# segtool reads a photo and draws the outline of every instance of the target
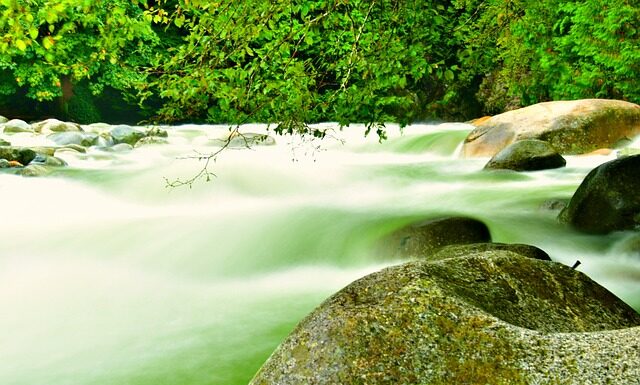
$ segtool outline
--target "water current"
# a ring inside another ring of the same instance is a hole
[[[359,277],[399,262],[372,251],[379,238],[414,221],[447,215],[468,215],[486,222],[495,242],[531,243],[547,251],[555,261],[571,265],[580,259],[580,269],[636,308],[640,309],[640,256],[625,253],[623,246],[630,233],[597,236],[581,234],[555,221],[556,212],[542,207],[548,200],[569,199],[588,171],[616,155],[568,156],[566,168],[526,173],[481,171],[487,159],[463,159],[458,156],[459,146],[472,127],[463,123],[407,126],[401,134],[397,127],[388,127],[390,139],[380,144],[374,136],[365,138],[362,125],[336,130],[323,140],[302,140],[296,137],[276,137],[277,145],[226,149],[210,167],[216,175],[210,183],[198,182],[191,187],[167,188],[165,179],[189,178],[203,166],[193,155],[215,151],[229,127],[192,125],[169,127],[169,144],[143,146],[130,151],[117,152],[89,149],[87,153],[61,152],[57,154],[70,165],[46,177],[30,178],[0,173],[2,228],[0,232],[0,385],[233,385],[246,384],[278,344],[302,318],[328,296]],[[10,135],[11,143],[29,145],[46,144],[46,139],[26,133]],[[242,132],[264,132],[265,125],[242,126]]]

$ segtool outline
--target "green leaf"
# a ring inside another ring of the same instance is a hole
[[[21,51],[26,51],[27,47],[26,43],[22,40],[21,39],[17,39],[14,44],[15,44],[16,48],[17,48]]]
[[[33,27],[29,29],[29,34],[31,37],[31,38],[35,40],[38,36],[38,29],[34,27]]]

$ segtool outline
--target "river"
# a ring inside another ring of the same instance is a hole
[[[0,239],[0,385],[244,385],[297,322],[332,293],[361,276],[401,261],[388,259],[373,250],[377,240],[392,231],[417,220],[453,214],[473,216],[486,222],[495,241],[533,244],[547,251],[554,260],[570,265],[580,259],[579,269],[640,310],[640,257],[619,251],[630,233],[596,236],[580,234],[556,222],[556,212],[540,207],[550,199],[569,199],[588,171],[615,156],[568,156],[567,168],[527,173],[481,171],[487,159],[459,159],[459,145],[472,127],[465,124],[412,125],[402,131],[389,125],[389,140],[379,144],[375,135],[364,138],[364,127],[358,125],[333,131],[325,140],[302,140],[296,137],[276,137],[277,145],[225,150],[210,167],[216,175],[211,182],[196,182],[193,187],[167,188],[165,179],[188,178],[202,168],[202,162],[188,157],[213,151],[228,127],[191,125],[167,127],[169,144],[144,146],[131,151],[113,152],[91,149],[85,154],[67,152],[56,154],[70,165],[47,177],[29,178],[0,173],[2,227]],[[11,135],[13,144],[43,144],[45,139],[28,134]],[[242,132],[264,132],[264,125],[242,126]]]

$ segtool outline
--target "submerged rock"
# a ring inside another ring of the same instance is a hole
[[[32,126],[26,122],[22,120],[16,119],[12,119],[2,124],[3,132],[6,133],[15,133],[30,132],[34,132]]]
[[[150,145],[168,144],[168,141],[166,138],[157,136],[149,136],[141,139],[136,143],[135,148]]]
[[[96,140],[97,142],[98,135],[94,133],[75,131],[69,131],[67,132],[59,132],[48,135],[47,138],[60,146],[77,145],[88,147],[95,144]]]
[[[381,241],[378,247],[378,253],[386,257],[385,259],[395,258],[422,257],[430,254],[444,246],[458,244],[482,243],[491,241],[491,236],[488,227],[482,222],[474,218],[462,217],[446,217],[442,218],[432,219],[412,224],[393,233]]]
[[[513,143],[503,149],[491,158],[491,160],[485,165],[485,169],[506,169],[518,171],[530,171],[559,168],[566,166],[566,160],[548,143],[543,141],[530,139],[531,140],[521,140]]]
[[[125,125],[119,125],[111,128],[110,134],[116,144],[125,143],[134,146],[136,142],[146,136],[145,132],[133,127]]]
[[[592,170],[585,178],[573,196],[569,204],[559,215],[560,220],[571,225],[584,232],[605,234],[614,231],[634,229],[640,227],[640,155],[635,155],[614,160],[603,164]]]
[[[468,157],[483,156],[492,156],[513,142],[524,139],[540,139],[548,142],[562,154],[577,154],[588,153],[600,148],[612,148],[640,133],[640,106],[625,101],[597,99],[585,99],[583,100],[546,102],[507,112],[483,121],[468,135],[463,146],[463,154]]]
[[[10,146],[11,144],[11,143],[5,140],[0,138],[0,146]]]
[[[34,177],[45,176],[51,173],[51,169],[44,165],[40,164],[30,164],[23,168],[18,170],[16,174],[23,176],[30,177]]]
[[[25,165],[31,162],[36,156],[36,152],[29,148],[23,147],[5,146],[7,147],[0,147],[0,159],[5,159],[9,161],[17,161],[22,164]]]
[[[383,384],[624,384],[635,383],[640,376],[640,327],[640,316],[612,294],[581,273],[561,264],[528,258],[506,250],[489,250],[478,254],[437,261],[417,261],[386,269],[358,280],[331,297],[305,318],[277,349],[251,381],[250,385]]]
[[[36,164],[55,167],[60,167],[67,166],[67,162],[57,157],[43,154],[37,154],[35,158],[32,160],[30,164]]]
[[[9,161],[5,159],[0,159],[0,169],[5,168],[10,168],[11,166]]]

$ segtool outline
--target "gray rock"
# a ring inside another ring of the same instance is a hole
[[[34,177],[45,176],[50,174],[51,170],[47,166],[40,164],[30,164],[25,167],[18,170],[15,174],[27,177]]]
[[[506,147],[492,157],[490,161],[485,165],[485,169],[506,169],[518,171],[531,171],[557,168],[566,166],[566,160],[548,143],[543,141],[530,139],[531,140],[523,140],[515,142]]]
[[[111,128],[110,134],[116,144],[125,143],[134,146],[136,142],[146,136],[145,132],[135,128],[125,125],[119,125]]]
[[[33,128],[29,124],[22,120],[16,119],[12,119],[2,125],[4,133],[15,133],[30,132],[34,132]]]
[[[96,141],[95,145],[101,147],[109,147],[114,145],[115,143],[114,139],[113,139],[109,133],[104,133],[99,135]]]
[[[569,204],[558,216],[561,221],[567,223],[584,232],[604,234],[614,231],[636,229],[640,224],[640,155],[635,155],[614,160],[603,164],[592,170],[585,178],[573,196]]]
[[[36,152],[29,148],[23,147],[5,146],[7,147],[0,147],[0,159],[5,159],[9,161],[16,161],[24,165],[29,164],[36,156]]]
[[[478,254],[479,255],[488,251],[497,251],[495,250],[509,251],[525,257],[546,261],[551,261],[550,256],[543,250],[537,247],[531,245],[521,244],[489,243],[475,243],[477,244],[459,245],[454,245],[446,246],[438,250],[433,254],[426,256],[426,259],[434,261],[443,259],[464,257]]]
[[[97,142],[98,135],[94,133],[74,131],[70,131],[68,132],[59,132],[48,135],[47,138],[57,144],[61,146],[74,145],[78,145],[88,147],[95,144],[96,140]]]
[[[525,139],[539,139],[549,142],[560,154],[585,154],[601,148],[611,148],[624,144],[625,140],[640,134],[640,106],[625,101],[598,99],[584,99],[582,100],[546,102],[511,111],[478,121],[476,128],[465,139],[462,151],[466,157],[492,156],[513,142]]]
[[[40,165],[56,167],[60,167],[67,166],[67,163],[63,160],[54,156],[51,156],[43,154],[37,154],[35,158],[30,162],[30,165],[34,165],[36,164]]]
[[[9,161],[5,159],[0,159],[0,169],[5,168],[10,168],[11,166]]]
[[[640,376],[640,327],[640,315],[609,292],[581,273],[561,264],[528,258],[506,250],[492,250],[470,256],[433,261],[417,261],[386,269],[358,280],[331,297],[305,318],[276,350],[252,380],[249,385],[384,384],[614,384],[619,385],[635,383]]]
[[[75,123],[65,122],[55,119],[48,119],[43,121],[31,124],[35,131],[39,133],[44,133],[46,134],[54,132],[59,132],[82,131],[81,126]]]
[[[55,149],[55,153],[64,152],[84,153],[88,152],[84,146],[76,144],[69,144],[64,146],[56,148]]]
[[[474,218],[462,217],[444,217],[418,222],[396,231],[383,239],[377,247],[377,253],[386,259],[392,259],[414,257],[422,257],[433,254],[433,252],[448,245],[491,242],[491,237],[488,227],[482,222]]]

